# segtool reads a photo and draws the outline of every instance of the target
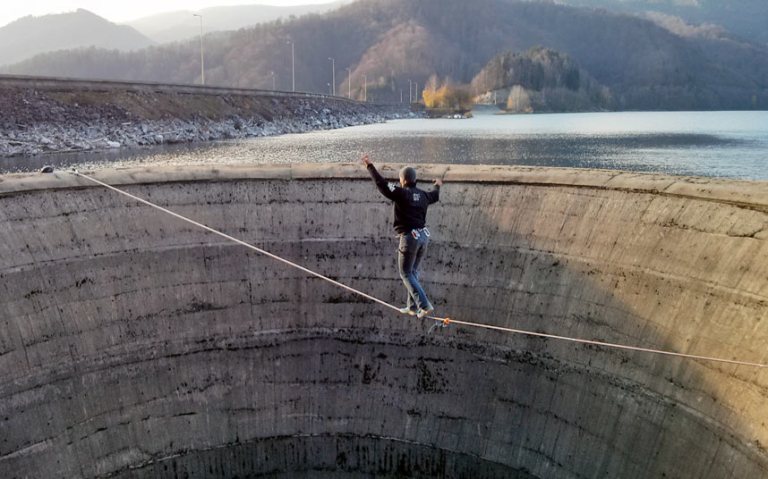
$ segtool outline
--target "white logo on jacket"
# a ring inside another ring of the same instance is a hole
[[[413,196],[413,201],[420,201],[420,194],[418,193],[414,193]]]

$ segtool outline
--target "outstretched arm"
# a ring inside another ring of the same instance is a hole
[[[396,195],[394,191],[390,190],[388,182],[381,176],[372,163],[370,159],[367,154],[361,158],[361,162],[365,165],[375,184],[380,193],[387,198],[394,201],[396,199]]]
[[[444,182],[440,179],[436,179],[434,182],[434,189],[427,193],[427,197],[430,204],[434,203],[439,201],[440,188]]]

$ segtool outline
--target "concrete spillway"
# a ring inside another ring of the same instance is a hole
[[[756,478],[768,476],[768,370],[616,350],[454,326],[427,333],[430,324],[402,316],[69,174],[0,177],[0,469],[3,478],[144,477],[350,477],[595,478],[599,477]],[[421,176],[445,176],[442,200],[429,211],[433,237],[424,272],[425,283],[441,313],[471,321],[725,358],[768,363],[768,190],[765,183],[746,183],[592,171],[491,167],[422,167]],[[94,176],[393,303],[404,301],[395,263],[390,211],[358,165],[101,171]]]

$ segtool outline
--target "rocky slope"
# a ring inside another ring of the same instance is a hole
[[[201,92],[197,93],[123,89],[93,90],[78,88],[39,89],[0,85],[0,156],[34,155],[49,152],[86,151],[121,147],[229,139],[273,135],[372,123],[409,115],[408,109],[373,105],[347,101],[340,98],[264,93],[242,94]]]

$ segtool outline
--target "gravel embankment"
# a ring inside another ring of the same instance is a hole
[[[66,89],[51,90],[0,86],[0,157],[27,156],[58,152],[92,151],[135,146],[209,141],[296,133],[380,122],[390,119],[414,116],[406,107],[365,104],[335,98],[247,94],[178,93],[165,91]]]

